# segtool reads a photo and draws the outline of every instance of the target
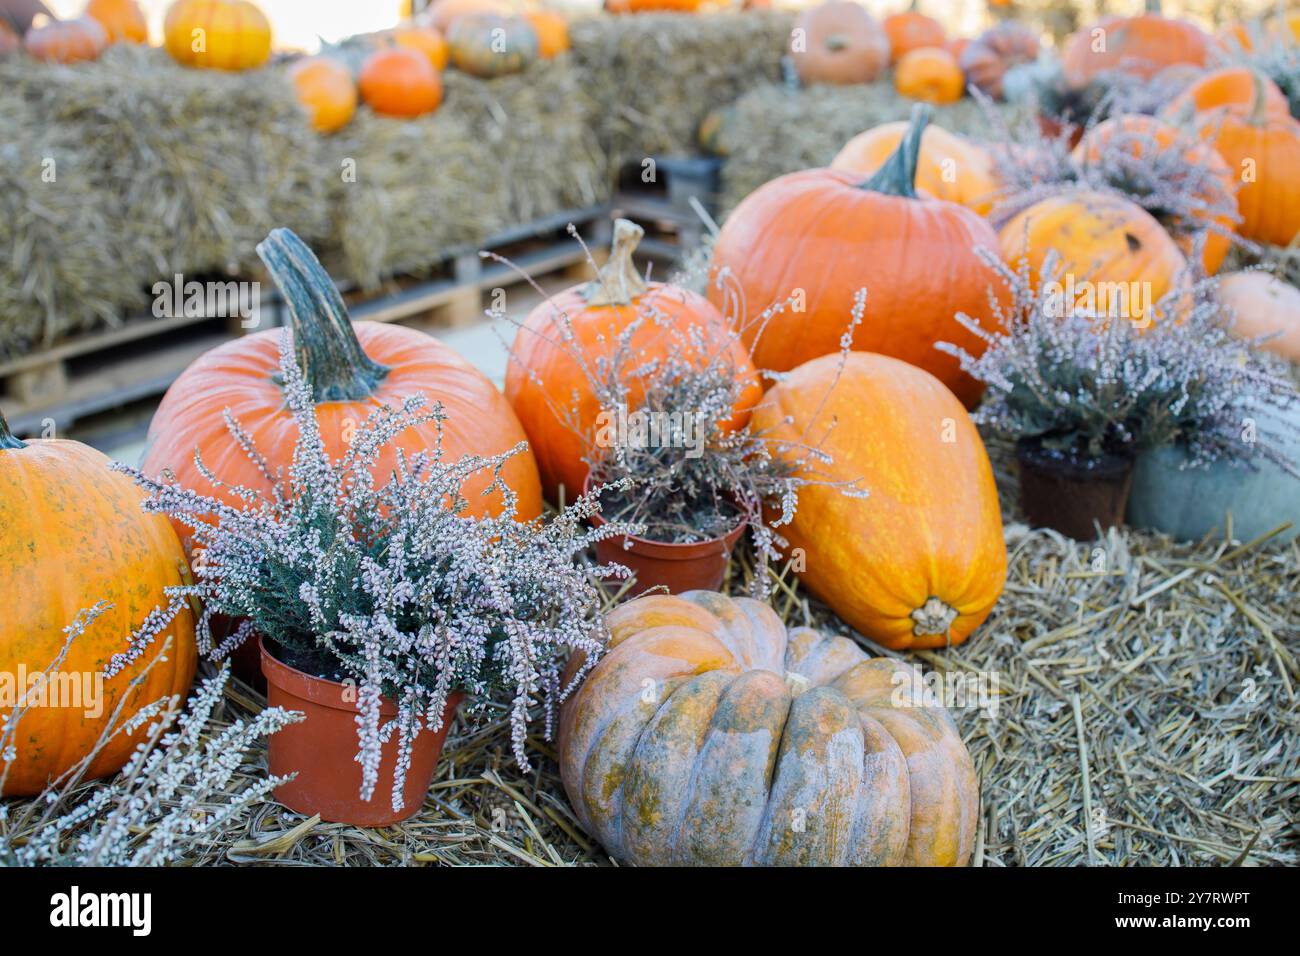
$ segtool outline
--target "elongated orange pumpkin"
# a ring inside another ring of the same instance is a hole
[[[851,626],[886,647],[898,649],[940,647],[963,642],[987,618],[1004,586],[1007,561],[997,491],[983,442],[962,405],[940,381],[923,370],[880,354],[853,352],[846,356],[828,355],[804,364],[770,389],[753,414],[753,428],[775,440],[789,442],[796,462],[803,453],[792,449],[812,445],[831,455],[831,465],[808,464],[808,471],[823,478],[861,484],[868,497],[851,497],[822,481],[802,488],[793,522],[783,529],[792,549],[800,549],[801,581]]]
[[[948,341],[979,354],[984,343],[953,318],[958,311],[994,324],[989,295],[1006,293],[979,250],[996,250],[997,239],[988,221],[961,205],[919,196],[915,188],[921,138],[930,114],[929,107],[917,106],[909,132],[891,158],[870,178],[835,169],[812,169],[781,176],[750,194],[728,217],[716,241],[709,281],[709,298],[741,328],[758,368],[785,371],[824,354],[837,352],[848,330],[855,296],[865,287],[867,295],[864,322],[853,330],[852,347],[892,355],[933,372],[970,407],[976,402],[984,386],[962,372],[958,361],[934,348],[935,342]],[[763,325],[756,320],[767,308],[795,299]]]
[[[128,477],[111,471],[107,457],[73,440],[16,440],[0,416],[0,593],[6,597],[4,614],[0,614],[0,723],[14,712],[17,695],[31,691],[11,742],[16,752],[5,779],[2,796],[36,794],[91,753],[120,703],[123,707],[116,728],[147,703],[186,692],[195,674],[196,654],[193,618],[184,608],[156,640],[159,653],[167,636],[173,640],[164,660],[151,650],[142,660],[105,681],[100,676],[113,655],[125,651],[127,638],[156,607],[169,605],[164,587],[181,585],[185,555],[167,519],[142,511],[143,494]],[[144,734],[113,736],[87,769],[89,778],[110,775],[122,767]],[[66,640],[64,632],[81,612],[101,602],[111,605],[70,644],[66,658],[56,664]],[[42,690],[30,680],[55,665]],[[0,777],[5,775],[6,761],[0,754]]]
[[[546,496],[558,502],[562,485],[568,502],[581,493],[586,478],[601,406],[587,373],[598,373],[602,362],[615,354],[627,329],[637,323],[626,341],[630,369],[642,366],[684,348],[693,329],[700,334],[705,351],[693,359],[727,368],[743,385],[728,426],[743,427],[761,393],[758,375],[744,347],[714,307],[698,294],[674,285],[643,281],[631,259],[644,230],[627,219],[616,221],[611,254],[596,281],[565,290],[532,310],[514,339],[505,381],[505,395],[522,422],[536,455]],[[628,401],[633,408],[645,395],[635,379],[628,382]]]
[[[352,324],[338,291],[307,246],[288,229],[276,229],[257,249],[288,302],[297,358],[316,400],[316,414],[327,454],[338,459],[369,414],[384,404],[396,407],[413,394],[441,403],[448,419],[441,428],[444,461],[454,461],[465,455],[499,455],[525,440],[523,429],[501,394],[485,375],[436,339],[412,329],[376,323]],[[272,485],[225,426],[224,411],[229,408],[274,471],[290,464],[298,432],[278,381],[280,329],[257,332],[219,346],[193,363],[168,389],[151,423],[142,470],[152,477],[169,468],[184,486],[243,508],[243,503],[226,490],[214,488],[195,465],[195,452],[220,480],[268,494]],[[530,452],[513,457],[502,473],[505,481],[519,497],[518,516],[524,520],[540,514],[541,502],[536,465]],[[373,470],[381,484],[395,467],[398,447],[410,454],[437,446],[439,430],[435,422],[400,433],[383,451]],[[471,514],[500,513],[503,503],[500,491],[482,497],[492,475],[478,475],[465,489]]]
[[[910,663],[884,658],[870,659],[848,639],[784,625],[767,604],[694,590],[679,596],[649,595],[620,606],[608,615],[611,649],[562,709],[559,736],[561,774],[571,803],[584,825],[616,859],[643,865],[964,865],[971,855],[978,818],[978,785],[971,759],[948,713],[920,693],[920,674]]]

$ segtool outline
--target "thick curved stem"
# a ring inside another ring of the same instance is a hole
[[[926,104],[917,104],[913,109],[909,127],[898,147],[875,174],[861,184],[859,188],[906,198],[917,198],[915,179],[923,133],[932,116],[932,108]]]
[[[930,596],[923,606],[912,611],[910,616],[914,623],[913,633],[918,636],[948,634],[952,624],[958,616],[958,611],[936,597]]]
[[[255,248],[288,304],[296,357],[316,403],[336,401],[359,401],[371,395],[391,369],[367,357],[361,346],[338,290],[310,248],[288,228],[276,228]]]
[[[619,219],[615,221],[609,259],[600,270],[597,279],[589,283],[583,293],[589,306],[620,306],[629,305],[646,290],[646,284],[636,268],[633,258],[636,249],[645,232],[641,227],[627,219]]]
[[[2,413],[0,413],[0,450],[12,450],[24,448],[26,444],[11,433],[8,425]]]
[[[1260,71],[1252,68],[1253,90],[1253,100],[1248,121],[1251,125],[1258,127],[1266,125],[1268,121],[1268,90],[1266,85],[1268,81]]]

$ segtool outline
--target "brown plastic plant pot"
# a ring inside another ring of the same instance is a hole
[[[1070,458],[1051,454],[1035,443],[1022,441],[1016,447],[1020,481],[1020,502],[1026,517],[1032,526],[1050,528],[1077,540],[1088,541],[1097,537],[1097,525],[1102,531],[1123,523],[1133,475],[1133,458],[1111,455],[1087,465]]]
[[[747,521],[743,521],[725,536],[695,543],[666,543],[634,536],[617,536],[598,541],[595,546],[598,560],[603,564],[620,564],[630,569],[634,576],[635,593],[659,586],[665,587],[669,593],[677,594],[692,590],[718,590],[723,582],[730,557],[747,525]],[[597,528],[605,522],[597,513],[590,519]]]
[[[419,812],[424,802],[451,722],[464,693],[456,692],[449,696],[440,730],[435,733],[423,729],[412,743],[411,762],[403,788],[404,806],[401,812],[392,811],[392,792],[398,744],[396,732],[382,746],[378,780],[370,801],[361,800],[362,767],[355,759],[358,750],[356,688],[302,672],[275,658],[262,637],[259,641],[262,669],[268,684],[268,705],[304,712],[306,720],[288,725],[268,738],[268,759],[270,775],[298,775],[274,791],[275,800],[294,811],[308,816],[319,813],[322,820],[366,827],[380,827],[394,824]],[[385,699],[381,704],[382,719],[397,716],[396,705]]]

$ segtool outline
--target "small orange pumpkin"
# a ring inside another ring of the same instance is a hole
[[[929,47],[944,47],[947,38],[943,27],[936,19],[914,11],[906,11],[886,16],[883,21],[883,27],[889,41],[891,63],[896,64],[908,53],[917,49]]]
[[[357,88],[351,73],[345,65],[329,57],[319,56],[301,59],[291,67],[288,75],[294,86],[297,97],[309,114],[314,129],[323,133],[333,132],[348,124],[355,113],[358,100]]]
[[[38,59],[66,64],[97,59],[108,45],[108,34],[98,21],[88,17],[62,21],[52,19],[34,24],[24,37],[24,47],[28,54]]]
[[[945,49],[938,47],[927,47],[913,50],[904,55],[897,63],[894,76],[895,89],[901,96],[938,105],[951,104],[961,99],[965,89],[965,81],[963,73],[954,57]]]
[[[884,72],[889,60],[889,42],[879,23],[860,5],[849,0],[831,0],[802,12],[795,28],[803,31],[802,44],[795,46],[791,55],[802,83],[853,84],[872,82]]]
[[[259,8],[248,0],[178,0],[168,10],[164,23],[164,44],[167,51],[177,62],[194,67],[241,71],[261,66],[269,59],[271,52],[271,29],[269,21]]]
[[[1212,71],[1199,77],[1161,110],[1161,117],[1174,122],[1183,122],[1197,118],[1195,114],[1206,113],[1225,108],[1250,111],[1260,90],[1264,93],[1267,113],[1283,118],[1290,118],[1290,109],[1286,97],[1272,80],[1250,68],[1232,67]]]
[[[539,55],[543,60],[553,58],[571,49],[567,19],[558,11],[540,9],[524,12],[523,17],[533,28],[538,37]]]
[[[1233,310],[1236,319],[1230,330],[1243,339],[1270,335],[1274,336],[1259,347],[1300,364],[1300,289],[1264,272],[1250,271],[1226,275],[1219,280],[1216,291],[1219,302]]]
[[[396,28],[387,32],[384,39],[398,47],[415,50],[427,58],[434,69],[440,71],[447,67],[449,60],[449,46],[443,35],[435,29],[428,27],[407,26]]]
[[[1215,43],[1196,25],[1186,20],[1167,18],[1153,12],[1132,17],[1105,17],[1093,26],[1079,29],[1067,38],[1061,52],[1062,67],[1067,84],[1077,88],[1084,87],[1104,71],[1119,70],[1149,80],[1166,67],[1181,63],[1204,67],[1209,62]]]
[[[441,78],[424,54],[412,49],[395,47],[376,51],[366,59],[359,74],[358,85],[361,98],[375,112],[386,116],[410,118],[434,112],[443,100],[443,86]]]
[[[111,43],[121,42],[144,43],[148,41],[148,27],[143,13],[135,0],[89,0],[83,14],[96,20],[104,27]]]

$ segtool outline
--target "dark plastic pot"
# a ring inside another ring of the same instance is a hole
[[[377,785],[369,802],[360,798],[362,768],[355,758],[358,750],[356,688],[302,672],[277,659],[267,647],[264,638],[259,640],[262,669],[268,684],[268,705],[304,712],[306,718],[271,735],[268,742],[269,771],[273,775],[298,775],[274,791],[275,799],[290,809],[308,816],[319,813],[322,820],[368,827],[391,825],[416,814],[424,803],[452,718],[463,694],[456,692],[448,700],[439,732],[421,731],[412,744],[411,763],[405,780],[403,811],[394,813],[391,799],[398,741],[396,732],[382,747]],[[396,717],[397,707],[387,699],[381,703],[382,718]]]
[[[1133,468],[1133,458],[1111,455],[1097,461],[1083,461],[1044,448],[1035,441],[1022,441],[1017,444],[1022,509],[1032,526],[1051,528],[1077,540],[1089,541],[1096,537],[1098,524],[1102,530],[1122,524],[1131,487]]]
[[[1040,131],[1045,137],[1054,138],[1059,136],[1064,132],[1068,131],[1068,144],[1072,149],[1078,145],[1082,138],[1084,131],[1083,125],[1076,123],[1061,120],[1040,112],[1037,116],[1038,124]]]

